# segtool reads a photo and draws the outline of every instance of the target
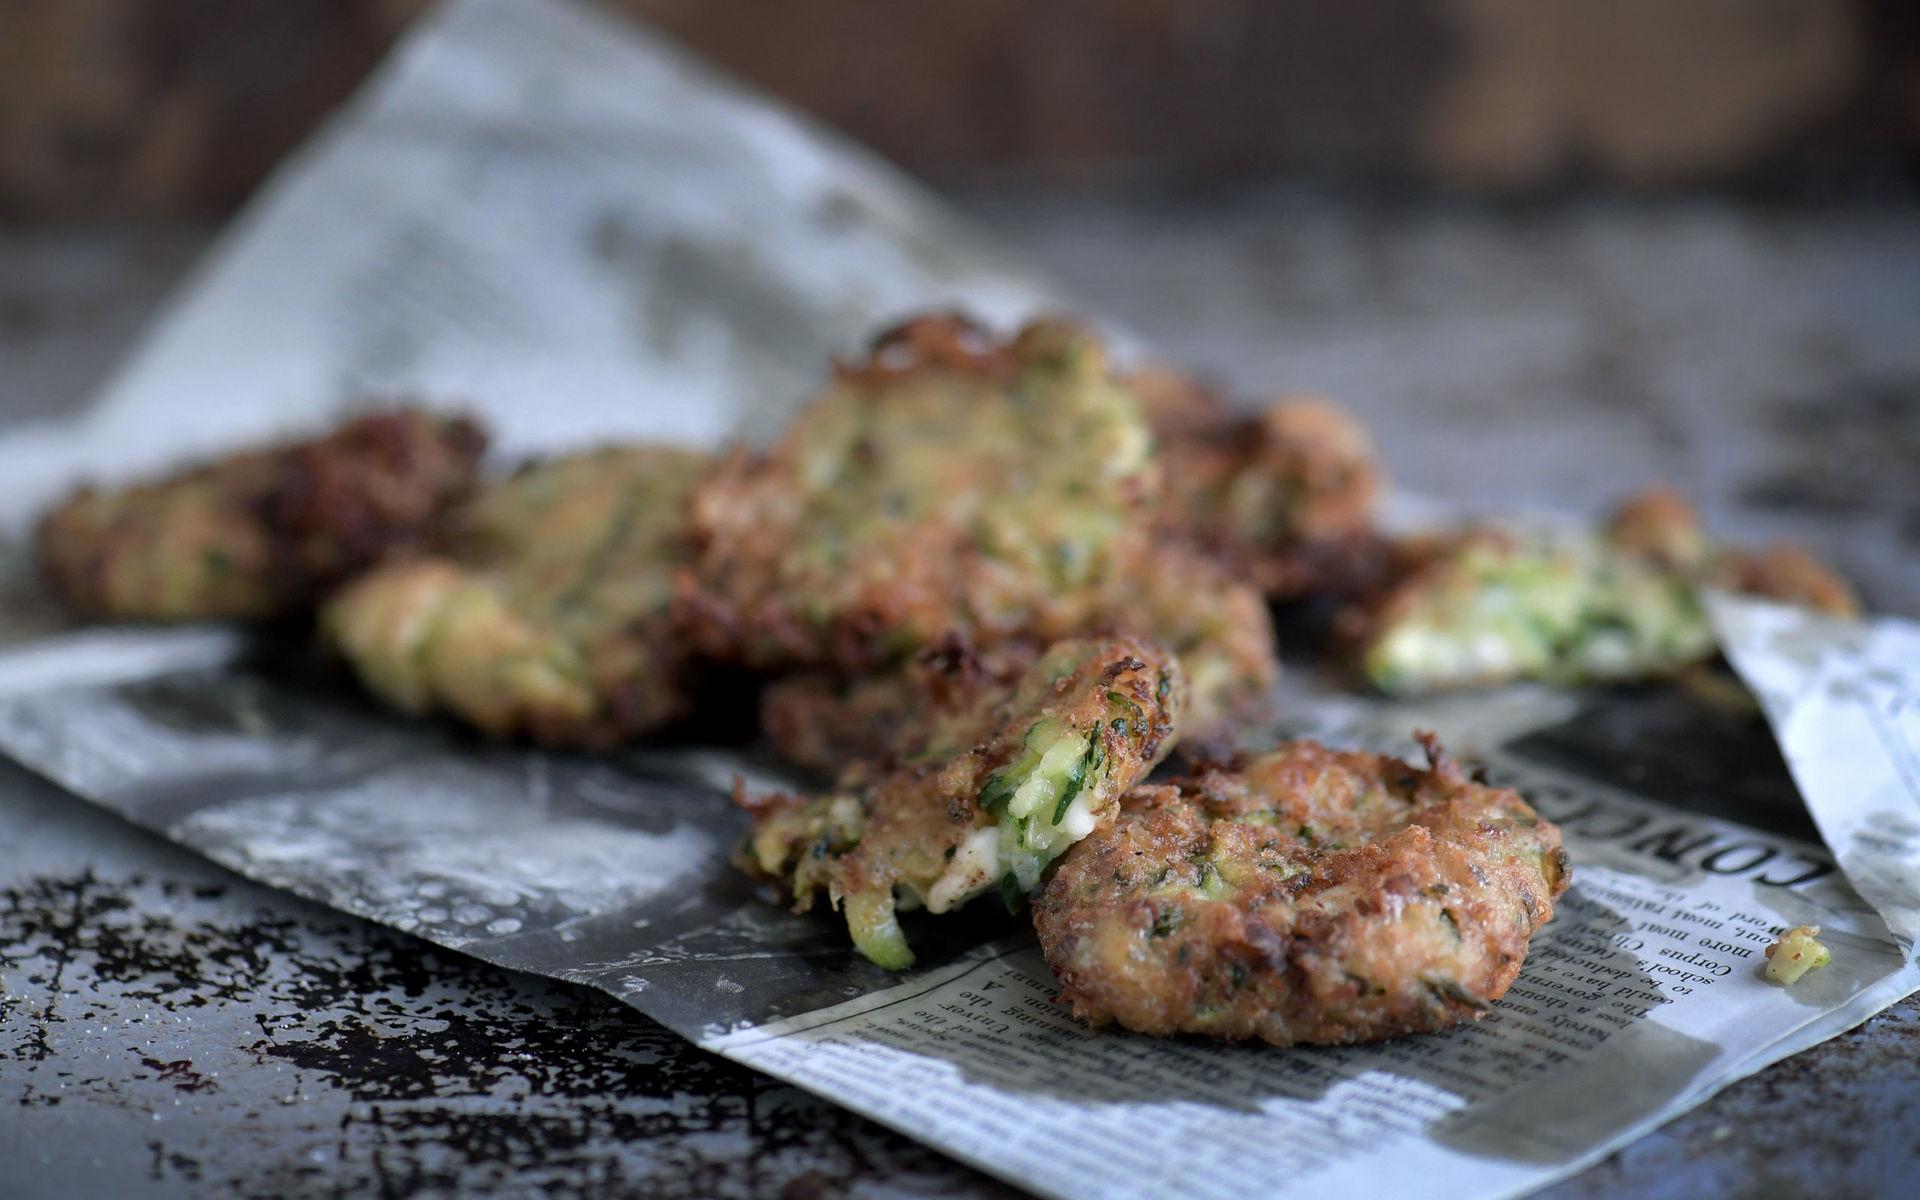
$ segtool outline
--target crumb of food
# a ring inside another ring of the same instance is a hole
[[[1858,602],[1842,579],[1803,551],[1782,546],[1755,553],[1710,542],[1690,507],[1675,492],[1656,490],[1633,498],[1600,530],[1577,531],[1474,525],[1449,533],[1404,539],[1390,552],[1381,585],[1351,604],[1339,620],[1365,675],[1379,690],[1394,695],[1492,685],[1518,679],[1580,684],[1669,678],[1713,657],[1717,645],[1702,597],[1703,588],[1716,587],[1790,603],[1842,618],[1858,612]]]
[[[1163,483],[1149,428],[1132,393],[1112,371],[1100,340],[1061,321],[1036,321],[1005,342],[950,313],[916,318],[879,335],[865,363],[844,365],[766,454],[737,453],[695,491],[689,507],[696,562],[680,605],[688,637],[710,656],[768,670],[811,666],[855,673],[894,666],[956,629],[984,649],[1021,638],[1046,643],[1095,628],[1112,591],[1148,569]]]
[[[1783,985],[1792,985],[1809,971],[1827,965],[1831,960],[1830,950],[1816,939],[1821,927],[1801,925],[1784,931],[1776,943],[1767,947],[1765,953],[1768,960],[1765,969],[1766,978]]]

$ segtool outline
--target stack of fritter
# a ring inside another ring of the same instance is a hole
[[[1153,636],[1179,655],[1192,686],[1190,729],[1217,730],[1263,697],[1278,673],[1273,629],[1261,589],[1231,569],[1245,547],[1227,547],[1217,517],[1174,480],[1191,456],[1216,459],[1225,423],[1179,443],[1157,438],[1137,380],[1113,375],[1098,340],[1070,325],[1040,321],[1004,344],[955,317],[914,320],[880,336],[867,362],[838,370],[834,385],[802,414],[771,454],[739,458],[695,496],[695,528],[703,549],[685,606],[707,652],[772,668],[808,667],[768,689],[765,724],[783,754],[815,769],[883,751],[889,729],[911,719],[923,702],[912,664],[915,651],[957,636],[986,667],[946,686],[1009,678],[1058,638],[1092,631]]]
[[[1581,681],[1669,674],[1712,654],[1701,589],[1722,586],[1850,613],[1846,586],[1797,549],[1748,554],[1712,544],[1682,500],[1664,491],[1635,499],[1599,534],[1527,535],[1488,525],[1392,541],[1372,524],[1382,476],[1366,431],[1327,401],[1289,396],[1246,416],[1176,371],[1115,372],[1097,338],[1068,323],[1038,320],[1004,341],[954,315],[908,320],[843,365],[770,450],[711,456],[666,446],[612,446],[537,462],[492,483],[475,480],[483,438],[471,422],[406,412],[363,418],[315,441],[250,453],[115,494],[83,490],[41,523],[40,553],[57,588],[88,615],[136,619],[281,618],[317,609],[323,638],[375,695],[406,712],[444,711],[494,736],[597,749],[655,732],[698,709],[701,679],[717,670],[755,674],[763,733],[783,757],[834,782],[813,794],[737,795],[752,817],[738,865],[803,911],[824,893],[867,958],[894,969],[913,961],[899,913],[945,914],[990,891],[1016,910],[1031,896],[1044,951],[1081,1017],[1152,1032],[1336,1043],[1438,1028],[1480,1014],[1507,989],[1568,876],[1558,832],[1514,793],[1469,782],[1429,738],[1429,768],[1301,743],[1197,767],[1189,778],[1145,783],[1173,747],[1224,743],[1255,714],[1279,672],[1269,603],[1336,603],[1343,646],[1373,686],[1390,693],[1528,678]]]

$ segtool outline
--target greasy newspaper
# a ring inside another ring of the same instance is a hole
[[[1836,622],[1722,596],[1714,620],[1758,703],[1719,688],[1510,689],[1413,704],[1360,699],[1319,685],[1311,665],[1292,665],[1264,734],[1413,753],[1412,730],[1430,729],[1564,828],[1575,880],[1512,989],[1485,1019],[1445,1034],[1357,1047],[1282,1050],[1091,1031],[1067,1017],[1025,921],[991,904],[915,932],[919,966],[889,974],[855,956],[832,915],[796,916],[767,903],[726,862],[745,820],[726,800],[736,777],[766,787],[778,770],[752,749],[673,745],[578,757],[486,743],[445,725],[393,720],[289,643],[222,630],[64,630],[24,599],[9,605],[0,664],[0,750],[87,799],[253,878],[495,963],[598,987],[714,1051],[809,1089],[1037,1194],[1067,1197],[1297,1195],[1350,1185],[1407,1196],[1511,1196],[1565,1175],[1752,1071],[1858,1023],[1920,986],[1920,630],[1896,621]],[[0,434],[0,513],[17,539],[35,508],[83,472],[109,477],[326,419],[370,393],[445,398],[480,412],[512,453],[639,435],[706,443],[762,436],[805,394],[827,357],[900,312],[959,303],[1001,324],[1062,302],[883,165],[713,74],[645,33],[563,0],[455,0],[429,16],[353,103],[270,183],[97,402],[75,419]],[[1818,924],[1833,960],[1788,990],[1763,979],[1764,949],[1784,926]]]

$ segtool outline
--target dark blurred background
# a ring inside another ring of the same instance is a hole
[[[936,184],[989,236],[1073,297],[1097,297],[1098,316],[1248,402],[1279,387],[1326,391],[1371,428],[1400,488],[1485,511],[1547,506],[1593,514],[1633,488],[1662,479],[1684,488],[1729,538],[1801,537],[1831,556],[1878,607],[1920,614],[1920,2],[1893,0],[596,0],[639,17]],[[32,419],[84,405],[251,189],[358,85],[428,0],[0,0],[0,420]]]
[[[1576,185],[1639,189],[1717,187],[1811,196],[1910,187],[1920,158],[1920,7],[1909,0],[1344,0],[957,0],[939,3],[847,0],[604,0],[656,23],[743,76],[815,113],[936,184],[1196,185],[1276,175],[1524,195]],[[351,90],[427,0],[8,0],[0,6],[0,216],[29,221],[216,214],[234,207],[288,149]]]

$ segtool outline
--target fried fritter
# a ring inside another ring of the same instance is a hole
[[[1033,909],[1042,948],[1076,1017],[1156,1035],[1195,1033],[1226,1039],[1258,1038],[1275,1045],[1358,1042],[1444,1028],[1483,1015],[1516,979],[1533,933],[1548,920],[1570,873],[1558,828],[1538,817],[1517,793],[1470,782],[1430,738],[1423,738],[1431,765],[1423,771],[1389,756],[1337,752],[1311,742],[1294,743],[1176,784],[1138,788],[1123,799],[1121,818],[1068,851]]]
[[[687,711],[687,655],[669,620],[675,573],[687,560],[685,499],[710,464],[702,454],[664,446],[619,446],[536,463],[480,493],[461,515],[458,557],[395,564],[366,574],[330,599],[323,612],[323,631],[374,693],[408,713],[442,708],[497,737],[525,736],[547,745],[597,747],[616,743],[663,725]]]
[[[1106,620],[1110,627],[1142,631],[1175,652],[1188,682],[1190,701],[1182,723],[1188,739],[1211,739],[1223,733],[1231,721],[1250,712],[1268,695],[1279,678],[1280,667],[1272,618],[1261,590],[1239,579],[1212,558],[1185,544],[1162,542],[1144,576],[1128,595],[1116,596],[1108,605]]]
[[[946,913],[998,885],[1011,906],[1038,883],[1043,869],[1070,845],[1113,818],[1120,794],[1137,783],[1173,746],[1186,688],[1177,662],[1165,649],[1135,638],[1067,640],[1051,647],[1009,685],[985,689],[923,730],[912,749],[888,762],[854,766],[826,795],[737,797],[753,815],[753,828],[737,859],[744,871],[782,885],[798,911],[808,911],[820,889],[843,911],[854,943],[866,958],[894,970],[913,962],[895,913],[901,908]]]
[[[697,491],[692,508],[701,555],[683,596],[688,624],[708,652],[762,668],[822,665],[852,671],[893,663],[952,631],[983,647],[1018,638],[1046,641],[1085,630],[1104,589],[1145,555],[1159,490],[1149,432],[1133,396],[1110,376],[1098,340],[1060,323],[1031,323],[1011,343],[998,343],[955,316],[910,321],[878,338],[866,363],[838,368],[834,382],[800,414],[778,444],[764,457],[740,456]]]
[[[1381,599],[1347,619],[1356,636],[1358,662],[1368,681],[1384,692],[1401,694],[1529,679],[1570,683],[1655,677],[1710,655],[1714,639],[1696,587],[1687,576],[1594,539],[1486,528],[1404,545],[1407,569]]]
[[[1716,545],[1708,539],[1691,505],[1675,490],[1656,486],[1628,498],[1609,519],[1605,535],[1610,545],[1698,579],[1708,586],[1805,607],[1830,616],[1851,617],[1860,612],[1858,597],[1839,575],[1799,545],[1779,541],[1756,550]]]
[[[1009,642],[983,652],[955,634],[898,667],[856,676],[809,671],[772,681],[761,695],[761,725],[777,753],[790,762],[828,775],[857,760],[887,758],[909,751],[915,738],[987,689],[1007,687],[1042,651],[1030,642]],[[1136,633],[1174,650],[1188,682],[1188,700],[1182,719],[1183,738],[1190,741],[1224,736],[1230,719],[1250,711],[1271,689],[1279,674],[1272,621],[1259,591],[1233,578],[1212,559],[1186,546],[1172,545],[1160,551],[1146,577],[1114,598],[1095,619],[1096,633]]]
[[[1627,497],[1606,520],[1603,537],[1614,548],[1670,570],[1691,575],[1702,573],[1713,552],[1694,510],[1681,494],[1671,488],[1654,487]]]
[[[827,775],[836,775],[853,763],[864,762],[887,764],[911,755],[934,730],[972,707],[987,689],[1008,689],[1041,653],[1028,642],[1009,642],[984,653],[956,633],[938,641],[895,668],[851,676],[828,671],[808,671],[774,679],[762,690],[759,724],[777,754],[788,762]]]
[[[1138,399],[1145,417],[1156,439],[1163,448],[1169,443],[1214,441],[1235,424],[1235,414],[1215,390],[1196,377],[1181,370],[1165,366],[1150,365],[1135,369],[1126,376],[1126,383]]]
[[[1258,414],[1236,418],[1207,388],[1176,372],[1159,369],[1138,372],[1127,380],[1140,397],[1156,436],[1165,480],[1166,517],[1275,599],[1296,599],[1317,591],[1342,590],[1357,552],[1369,547],[1382,474],[1370,438],[1354,418],[1327,400],[1310,396],[1282,396]]]
[[[111,492],[84,487],[42,518],[37,533],[38,552],[47,578],[73,608],[95,618],[125,620],[251,619],[282,616],[307,608],[339,580],[382,560],[418,551],[439,532],[445,515],[471,488],[486,437],[474,422],[409,409],[358,417],[321,438],[238,454],[153,482]]]
[[[1671,675],[1714,654],[1714,638],[1700,594],[1702,586],[1715,586],[1807,605],[1839,616],[1858,610],[1850,590],[1834,575],[1796,547],[1778,546],[1756,553],[1713,545],[1685,500],[1663,488],[1627,501],[1599,536],[1483,527],[1401,543],[1401,567],[1383,593],[1345,616],[1345,627],[1366,677],[1384,692],[1402,693],[1530,679],[1564,682],[1631,680]]]
[[[1709,585],[1733,592],[1774,600],[1831,616],[1856,617],[1861,611],[1859,599],[1851,586],[1840,575],[1799,544],[1778,541],[1757,550],[1734,549],[1717,553],[1704,580]]]

